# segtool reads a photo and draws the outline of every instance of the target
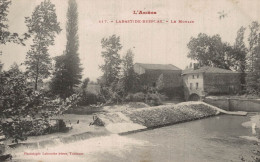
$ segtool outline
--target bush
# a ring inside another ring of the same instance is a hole
[[[145,102],[146,96],[143,92],[137,92],[139,93],[135,93],[133,96],[133,101],[136,102]]]
[[[26,136],[36,136],[40,135],[47,134],[48,131],[47,131],[50,126],[48,122],[46,122],[43,120],[33,120],[35,121],[29,120],[22,120],[18,122],[8,122],[3,123],[3,130],[5,133],[5,137],[9,138],[12,137],[14,138],[14,142],[18,143],[18,140],[24,140],[28,137]]]
[[[87,106],[93,104],[97,104],[98,100],[98,96],[96,94],[89,92],[83,91],[79,102],[78,104],[81,106]]]
[[[133,94],[131,93],[129,94],[125,97],[125,101],[128,102],[132,102],[133,100]]]
[[[161,95],[162,94],[166,95],[169,99],[176,98],[176,97],[179,98],[184,98],[184,92],[183,94],[184,90],[183,87],[168,87],[166,88],[161,89],[158,91]]]
[[[146,103],[152,106],[157,106],[162,104],[161,100],[159,96],[159,94],[152,93],[148,93],[150,94],[147,94],[147,99]]]
[[[142,92],[137,92],[139,93],[132,94],[128,94],[125,100],[128,102],[144,102],[150,105],[151,106],[157,106],[162,104],[161,99],[161,98],[163,99],[167,98],[166,96],[158,93],[149,93],[145,94]]]
[[[101,85],[100,88],[99,97],[100,101],[107,104],[122,103],[125,97],[124,98],[125,94],[124,91],[122,87],[122,82],[114,82],[113,84],[109,86]]]
[[[146,94],[145,94],[142,92],[137,92],[139,93],[131,94],[131,93],[126,96],[125,101],[130,102],[145,102],[146,98]]]
[[[52,100],[46,97],[46,95],[40,91],[35,91],[31,88],[29,83],[27,81],[27,76],[23,73],[17,69],[18,70],[11,70],[4,72],[0,74],[0,112],[1,118],[0,123],[3,128],[3,134],[9,138],[13,138],[15,143],[19,140],[25,140],[27,135],[30,130],[37,132],[39,132],[35,134],[40,134],[44,132],[43,130],[48,127],[49,123],[49,117],[62,114],[62,113],[76,102],[78,97],[77,95],[73,95],[65,100],[65,101],[60,99]],[[40,119],[41,122],[36,120]],[[27,123],[26,120],[30,120]]]
[[[161,101],[165,101],[169,99],[166,95],[158,93],[159,94],[157,94]]]
[[[31,120],[22,120],[18,122],[7,122],[3,123],[3,130],[5,133],[5,137],[7,138],[14,137],[14,138],[13,142],[18,143],[18,140],[26,140],[27,138],[27,136],[36,136],[43,135],[51,133],[60,132],[64,132],[69,129],[66,125],[64,121],[62,119],[56,120],[57,121],[53,124],[50,124],[49,120],[44,120],[40,118],[41,119]],[[15,136],[12,135],[16,134],[15,135]]]

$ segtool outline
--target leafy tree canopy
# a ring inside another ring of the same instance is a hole
[[[102,49],[104,50],[100,53],[103,55],[101,55],[104,59],[105,64],[100,66],[100,67],[103,73],[103,80],[105,85],[108,86],[112,85],[112,83],[118,81],[120,72],[120,67],[121,61],[119,53],[120,49],[121,51],[122,46],[120,42],[120,37],[115,35],[113,35],[107,38],[103,38],[101,41]]]
[[[29,33],[33,35],[34,36],[33,41],[33,45],[31,45],[31,49],[28,52],[26,58],[25,65],[27,65],[27,71],[29,75],[29,77],[33,80],[35,85],[35,89],[37,90],[38,84],[43,79],[47,78],[50,74],[49,70],[51,69],[51,60],[49,56],[48,48],[50,45],[54,45],[54,41],[55,35],[56,34],[60,33],[61,29],[58,22],[57,23],[57,18],[55,9],[55,5],[50,2],[50,0],[44,0],[40,5],[36,6],[36,7],[30,18],[28,17],[27,16],[25,21],[27,25]]]
[[[187,46],[188,46],[189,50],[188,57],[199,62],[200,66],[213,66],[226,69],[230,69],[230,61],[227,57],[227,54],[232,50],[231,46],[227,43],[223,43],[220,36],[218,35],[209,36],[203,33],[199,33],[197,38],[192,37],[190,41]]]

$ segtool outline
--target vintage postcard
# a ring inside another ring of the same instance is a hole
[[[0,161],[29,162],[81,162],[104,161],[119,162],[123,161],[136,162],[155,162],[159,161],[194,162],[260,161],[260,10],[260,0],[255,0],[0,0]]]

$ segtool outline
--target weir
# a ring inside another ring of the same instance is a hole
[[[153,107],[136,109],[133,110],[129,109],[124,111],[118,112],[113,112],[104,114],[100,114],[95,117],[95,119],[103,124],[107,129],[113,133],[117,133],[124,134],[128,132],[134,132],[142,130],[155,128],[178,123],[199,119],[211,116],[218,115],[221,110],[214,108],[209,105],[202,102],[186,102],[175,105],[173,104],[171,105],[165,105]],[[93,125],[98,125],[98,122],[93,121]],[[120,125],[120,129],[118,129],[119,123]]]
[[[157,128],[170,125],[204,118],[217,115],[221,113],[225,114],[234,115],[246,115],[247,113],[242,111],[236,112],[232,112],[223,110],[219,108],[208,104],[203,102],[184,102],[174,105],[175,104],[169,105],[165,105],[153,107],[136,109],[133,110],[129,109],[124,111],[118,112],[113,112],[104,114],[100,114],[95,117],[96,121],[100,121],[98,122],[93,122],[94,125],[100,125],[97,123],[102,123],[101,126],[105,126],[107,130],[113,133],[118,133],[122,135],[145,130]]]

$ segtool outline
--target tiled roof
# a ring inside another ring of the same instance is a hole
[[[138,65],[144,68],[144,69],[153,70],[181,70],[181,69],[171,64],[148,64],[140,63],[136,63],[136,65]]]
[[[226,74],[230,73],[228,74],[233,73],[240,73],[238,72],[225,69],[223,69],[215,67],[203,66],[205,67],[198,68],[200,69],[192,70],[194,69],[189,69],[183,70],[182,74],[187,74],[202,73],[228,73]]]

